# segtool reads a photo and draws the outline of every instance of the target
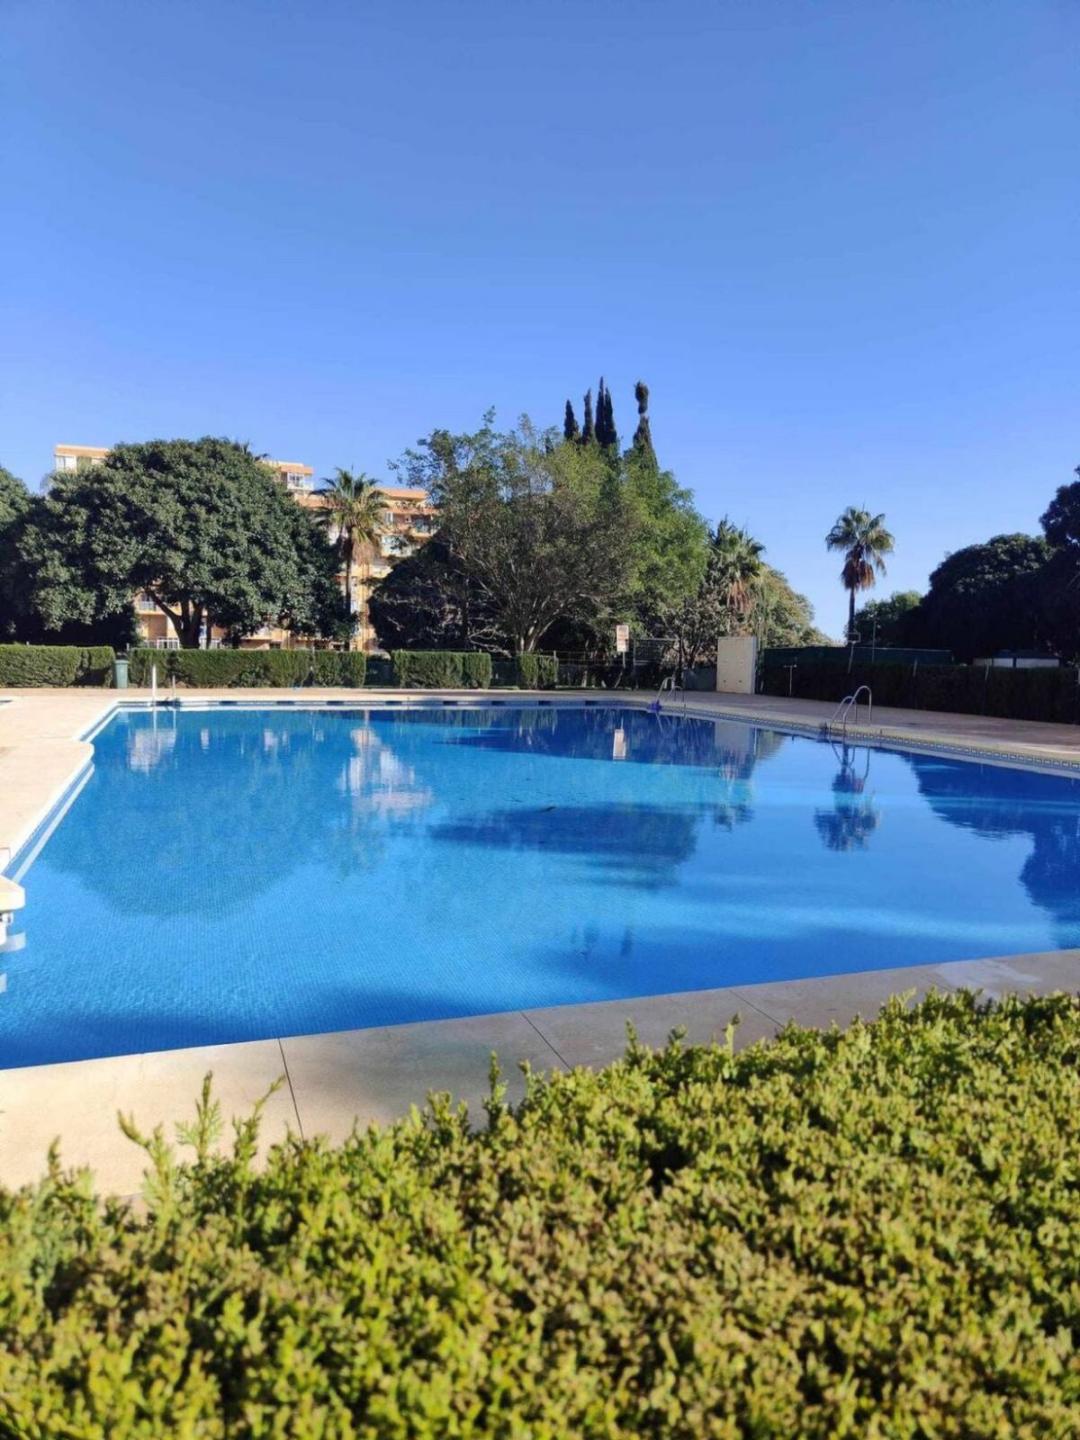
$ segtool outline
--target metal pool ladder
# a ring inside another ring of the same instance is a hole
[[[847,725],[852,711],[855,711],[855,722],[858,722],[859,697],[865,692],[867,707],[867,722],[872,724],[872,692],[869,685],[863,684],[840,702],[833,714],[823,726],[823,732],[827,738],[834,726],[839,725],[842,738],[846,739]]]
[[[677,683],[675,672],[663,678],[660,685],[655,698],[648,708],[650,712],[658,714],[661,712],[661,697],[665,692],[669,692],[674,700],[676,693],[682,693],[684,712],[686,703],[685,696],[685,688]]]

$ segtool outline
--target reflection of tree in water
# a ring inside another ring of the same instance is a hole
[[[1032,901],[1048,911],[1061,925],[1080,926],[1080,782],[1060,776],[905,754],[916,776],[920,792],[929,802],[935,814],[949,823],[989,839],[1029,836],[1034,844],[1019,877]]]
[[[355,717],[309,714],[269,718],[257,728],[248,716],[161,716],[157,740],[140,739],[141,716],[122,732],[99,739],[95,783],[76,825],[61,826],[46,852],[51,867],[73,874],[117,909],[163,916],[193,913],[221,915],[242,907],[254,893],[263,893],[303,865],[314,861],[342,876],[377,863],[383,834],[396,815],[428,800],[381,739],[371,748],[366,727],[355,728]],[[342,756],[341,736],[333,732],[346,723],[359,768]]]
[[[815,811],[814,824],[827,848],[840,853],[866,848],[867,842],[880,823],[880,813],[867,789],[869,777],[870,752],[868,748],[859,748],[843,744],[842,749],[832,746],[841,765],[832,782],[834,801],[832,810],[821,808]]]
[[[545,854],[581,857],[628,884],[654,886],[670,882],[676,867],[694,854],[702,809],[684,805],[662,806],[651,804],[600,803],[492,810],[447,821],[433,827],[430,834],[437,841],[513,851],[537,851]]]
[[[715,721],[619,708],[553,708],[490,710],[478,717],[476,711],[445,712],[424,718],[474,732],[454,737],[454,743],[481,748],[518,751],[564,758],[670,764],[720,769],[726,777],[748,779],[756,765],[777,752],[789,737],[775,732],[755,729],[742,722]],[[616,755],[616,732],[622,736]]]
[[[753,819],[751,778],[758,764],[776,754],[788,738],[782,734],[754,729],[740,722],[714,722],[621,709],[556,709],[492,711],[483,716],[490,729],[456,736],[453,743],[527,754],[597,761],[679,765],[715,773],[715,786],[704,776],[694,789],[708,798],[666,803],[622,800],[572,806],[487,810],[433,827],[432,836],[437,840],[508,849],[527,849],[584,856],[631,884],[669,884],[678,865],[694,854],[699,826],[708,819],[725,831]],[[432,718],[460,728],[478,723],[465,712]]]

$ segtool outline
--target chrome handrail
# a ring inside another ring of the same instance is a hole
[[[857,724],[859,697],[864,691],[867,696],[867,708],[868,712],[867,723],[872,723],[872,709],[873,705],[872,692],[870,685],[862,684],[853,693],[844,697],[823,727],[826,737],[839,718],[842,738],[846,738],[847,726],[852,710],[854,709]]]

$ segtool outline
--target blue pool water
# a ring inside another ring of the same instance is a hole
[[[95,771],[24,877],[28,905],[17,922],[26,944],[0,958],[0,1065],[16,1065],[1080,945],[1080,783],[1071,779],[927,756],[841,747],[752,727],[618,709],[510,709],[119,712],[96,739]]]

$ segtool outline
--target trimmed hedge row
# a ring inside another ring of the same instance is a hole
[[[64,1175],[56,1156],[38,1186],[0,1196],[0,1431],[21,1437],[138,1440],[151,1436],[444,1439],[759,1436],[789,1440],[1075,1436],[1080,1425],[1075,1244],[1080,1226],[1080,1002],[1064,995],[981,1007],[972,994],[933,995],[912,1011],[892,1001],[876,1023],[823,1032],[789,1027],[771,1045],[649,1050],[632,1043],[624,1060],[603,1071],[527,1075],[526,1099],[509,1107],[495,1082],[481,1130],[443,1095],[398,1124],[361,1131],[341,1146],[290,1137],[255,1168],[257,1121],[239,1123],[230,1157],[214,1155],[221,1118],[207,1090],[185,1139],[197,1158],[180,1164],[161,1136],[138,1137],[150,1156],[145,1213],[95,1198],[86,1176]]]
[[[178,685],[205,688],[230,687],[291,687],[303,685],[357,687],[364,685],[367,657],[361,652],[261,650],[164,650],[141,648],[131,652],[129,678],[134,686],[150,685],[152,666],[157,665],[159,684],[171,683],[174,678]]]
[[[116,655],[110,646],[17,645],[0,645],[0,687],[63,687],[79,685],[110,687],[113,681],[112,666]]]
[[[558,682],[558,661],[556,656],[543,654],[520,654],[516,659],[517,681],[521,688],[530,689],[554,689]]]
[[[1080,687],[1077,669],[1063,667],[1022,669],[963,666],[854,665],[850,673],[837,671],[832,665],[798,663],[791,673],[791,694],[797,697],[838,702],[862,684],[870,685],[875,705],[1068,723],[1080,723]],[[789,670],[766,665],[762,671],[762,692],[786,697],[789,693]]]
[[[392,654],[395,684],[405,687],[443,688],[488,688],[492,679],[492,659],[489,654],[477,652],[433,651],[399,651]]]

